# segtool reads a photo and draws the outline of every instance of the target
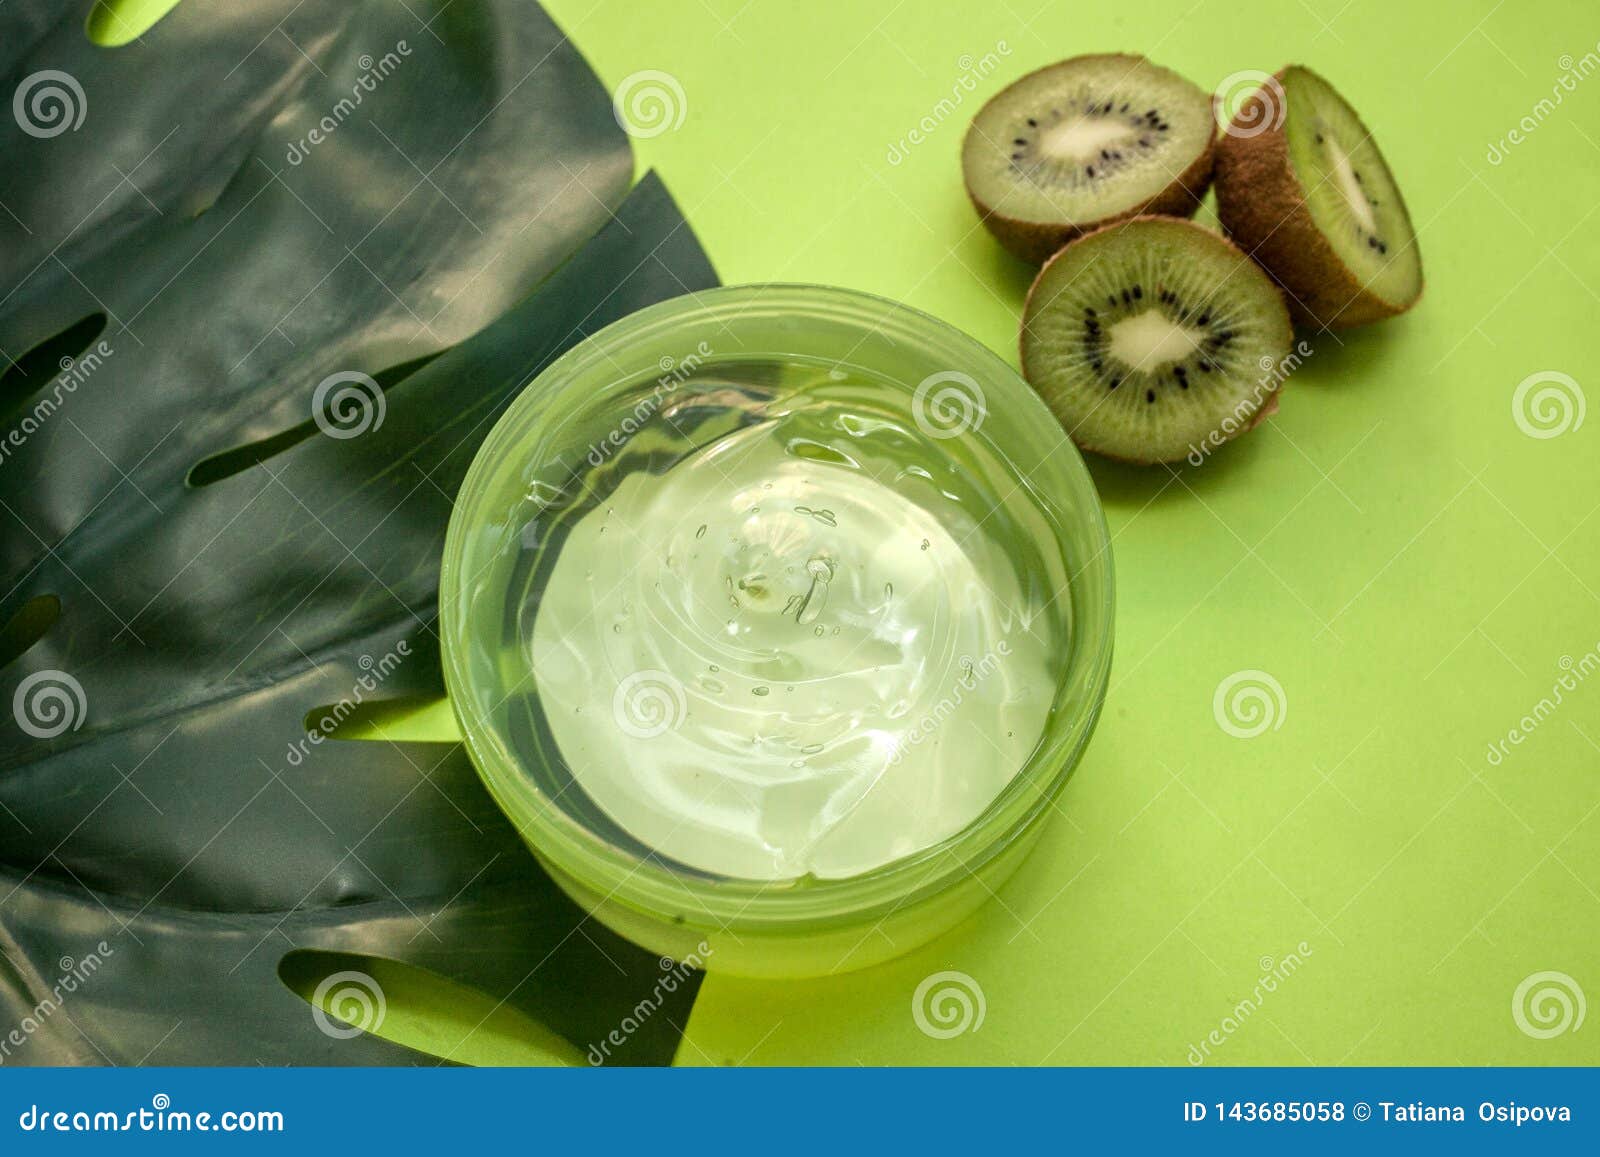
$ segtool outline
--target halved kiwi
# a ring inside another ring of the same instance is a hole
[[[1163,217],[1140,217],[1103,228],[1069,244],[1044,266],[1027,295],[1020,340],[1023,372],[1081,448],[1138,464],[1202,457],[1271,413],[1294,335],[1280,292],[1260,268],[1228,240],[1190,221]]]
[[[1389,317],[1409,309],[1422,294],[1423,277],[1415,233],[1395,179],[1371,135],[1353,109],[1324,79],[1302,66],[1289,66],[1244,100],[1218,146],[1216,182],[1219,218],[1226,232],[1270,272],[1287,293],[1295,320],[1320,327],[1345,328]]]
[[[1109,54],[1076,57],[1033,72],[997,94],[976,115],[964,141],[962,162],[967,191],[986,227],[1007,248],[1024,259],[1039,264],[1074,237],[1112,221],[1148,212],[1190,216],[1210,186],[1215,129],[1210,95],[1183,78],[1137,55]]]

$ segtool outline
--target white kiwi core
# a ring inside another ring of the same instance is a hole
[[[1041,148],[1048,156],[1065,161],[1093,160],[1111,145],[1123,145],[1134,135],[1126,125],[1120,122],[1081,117],[1064,121],[1042,134]]]
[[[1185,326],[1168,318],[1161,310],[1151,308],[1117,321],[1109,329],[1109,346],[1111,354],[1130,368],[1151,371],[1186,359],[1200,347],[1206,336],[1205,332]]]

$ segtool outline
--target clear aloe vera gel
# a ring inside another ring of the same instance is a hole
[[[714,361],[677,393],[589,482],[597,498],[575,517],[535,602],[530,589],[525,647],[554,744],[579,787],[622,829],[666,859],[715,875],[772,881],[856,876],[933,845],[969,825],[1019,772],[1042,733],[1052,700],[1051,657],[1064,643],[1065,622],[1050,613],[1051,589],[1029,576],[1046,568],[1032,546],[1039,527],[1002,504],[1012,479],[1002,462],[976,452],[959,461],[919,428],[903,390],[845,370],[794,362],[720,368]]]
[[[717,291],[642,311],[579,345],[534,382],[487,440],[461,494],[448,543],[443,594],[448,680],[469,746],[486,782],[554,877],[581,903],[622,933],[668,954],[708,943],[707,966],[760,975],[804,975],[859,967],[919,944],[972,911],[1021,859],[1088,736],[1102,696],[1109,657],[1110,569],[1103,522],[1082,462],[1041,402],[996,358],[955,331],[893,303],[832,290],[771,286]]]

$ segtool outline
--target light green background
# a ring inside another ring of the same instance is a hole
[[[1058,58],[1091,51],[1140,51],[1209,88],[1236,71],[1302,61],[1325,74],[1359,107],[1396,170],[1418,227],[1429,289],[1413,314],[1366,331],[1313,337],[1314,355],[1285,391],[1279,416],[1202,468],[1133,470],[1093,462],[1113,534],[1118,576],[1117,656],[1104,720],[1036,856],[972,924],[891,966],[805,985],[708,980],[679,1054],[681,1063],[1176,1064],[1254,988],[1262,961],[1309,945],[1305,965],[1213,1052],[1218,1063],[1594,1063],[1600,1060],[1600,1007],[1578,1031],[1534,1040],[1513,1022],[1512,993],[1534,971],[1561,970],[1600,1001],[1600,676],[1584,683],[1497,768],[1485,751],[1552,689],[1561,663],[1600,646],[1600,413],[1559,438],[1529,438],[1512,419],[1512,392],[1530,373],[1563,370],[1600,405],[1600,73],[1581,81],[1498,166],[1486,155],[1586,53],[1600,52],[1600,19],[1591,0],[1230,4],[1214,0],[1088,5],[1019,0],[929,3],[546,0],[609,87],[646,68],[670,72],[685,93],[683,124],[637,146],[641,166],[661,171],[726,281],[808,280],[882,293],[946,318],[1010,358],[1028,274],[980,230],[959,184],[958,149],[969,114],[1013,77]],[[947,968],[970,974],[986,998],[983,1027],[950,1040],[929,1039],[912,1021],[911,996],[922,977]],[[1228,674],[1265,669],[1285,690],[1281,726],[1251,740],[1228,736],[1213,718],[1213,691]],[[898,166],[886,154],[988,52],[1001,65]]]
[[[1429,289],[1415,312],[1374,329],[1309,337],[1315,352],[1286,389],[1277,417],[1200,468],[1136,470],[1092,461],[1113,534],[1118,577],[1117,657],[1102,725],[1035,857],[970,925],[891,965],[822,982],[778,984],[708,979],[679,1052],[681,1064],[1184,1064],[1272,965],[1299,951],[1304,963],[1211,1051],[1213,1064],[1600,1063],[1600,1008],[1581,1028],[1538,1040],[1517,1027],[1512,996],[1530,974],[1558,970],[1588,999],[1600,999],[1600,674],[1578,685],[1497,767],[1485,753],[1600,642],[1600,413],[1556,438],[1529,437],[1513,418],[1513,392],[1530,374],[1560,370],[1600,407],[1600,69],[1542,111],[1564,73],[1600,59],[1600,19],[1591,0],[1230,4],[1209,0],[1090,6],[1021,0],[927,3],[545,0],[610,88],[643,69],[668,72],[683,89],[682,124],[636,144],[640,165],[661,171],[727,283],[795,279],[884,293],[947,319],[1014,361],[1017,317],[1031,273],[992,244],[965,202],[957,162],[964,125],[981,101],[1027,70],[1079,52],[1140,51],[1210,89],[1235,72],[1303,61],[1331,79],[1362,112],[1397,172],[1418,228]],[[979,1030],[936,1040],[917,1029],[911,999],[922,978],[946,969],[967,973],[984,994]],[[1218,726],[1212,696],[1228,675],[1265,670],[1284,690],[1277,728],[1244,740]],[[455,1059],[508,1063],[544,1056],[514,1029],[453,1045]],[[999,62],[951,116],[935,111],[989,53]],[[888,154],[925,115],[940,123],[896,165]],[[1518,145],[1504,139],[1527,116],[1535,126]],[[449,729],[444,711],[410,727]]]

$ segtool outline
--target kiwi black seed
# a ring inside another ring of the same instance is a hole
[[[1002,244],[1025,260],[1040,263],[1071,239],[1112,221],[1149,212],[1191,216],[1210,184],[1216,131],[1210,95],[1180,76],[1137,55],[1111,54],[1075,57],[1028,74],[992,98],[975,117],[964,142],[962,164],[968,194],[986,226]]]
[[[1280,291],[1259,267],[1226,238],[1186,220],[1145,215],[1102,228],[1068,244],[1042,268],[1028,295],[1020,336],[1022,371],[1081,448],[1139,464],[1193,458],[1248,430],[1273,409],[1294,335]]]
[[[1216,181],[1219,219],[1229,235],[1267,269],[1285,291],[1291,313],[1302,325],[1344,329],[1385,318],[1409,309],[1422,294],[1423,276],[1415,233],[1397,184],[1373,137],[1349,104],[1322,77],[1300,66],[1288,66],[1243,101],[1218,145]]]

